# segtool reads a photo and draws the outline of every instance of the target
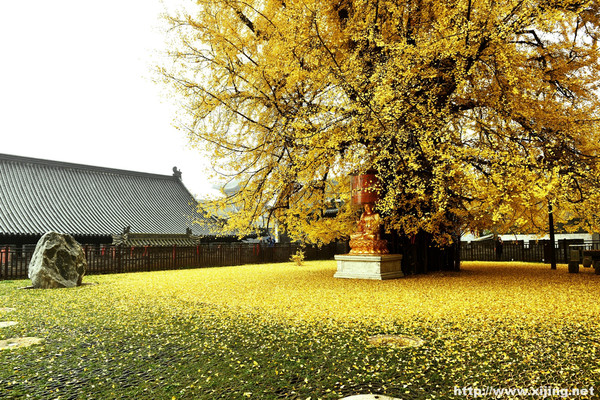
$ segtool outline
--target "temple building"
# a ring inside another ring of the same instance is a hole
[[[236,240],[233,235],[220,235],[218,219],[207,217],[198,211],[197,202],[181,181],[181,172],[174,168],[172,175],[162,175],[24,157],[0,153],[0,244],[35,244],[44,233],[51,231],[72,234],[80,243],[93,244],[163,245],[187,245],[208,241],[229,241]]]

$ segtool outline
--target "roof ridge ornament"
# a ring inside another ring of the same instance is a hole
[[[182,174],[181,170],[177,169],[177,168],[175,165],[173,168],[173,176],[180,180],[182,179]]]

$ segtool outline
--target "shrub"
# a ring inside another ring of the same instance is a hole
[[[300,250],[297,250],[295,254],[294,254],[290,257],[290,261],[294,262],[297,266],[299,266],[303,265],[305,257],[304,251]]]

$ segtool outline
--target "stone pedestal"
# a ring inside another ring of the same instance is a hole
[[[337,263],[337,271],[333,276],[337,278],[364,279],[372,279],[379,280],[401,278],[403,275],[401,268],[401,263],[402,255],[396,254],[371,255],[361,254],[357,255],[351,254],[337,255],[335,257]]]

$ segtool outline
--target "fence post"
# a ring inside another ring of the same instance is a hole
[[[149,250],[149,246],[145,246],[144,248],[144,252],[142,256],[142,258],[145,258],[146,270],[149,271],[150,271],[150,261]]]
[[[116,254],[117,272],[119,273],[123,272],[122,269],[121,251],[122,249],[121,245],[118,245],[115,249]]]
[[[175,268],[176,266],[176,245],[173,245],[172,254],[172,267]]]
[[[6,247],[0,251],[0,273],[3,269],[4,273],[3,274],[3,279],[8,279],[8,266],[9,248],[8,246],[4,246]],[[4,265],[4,268],[1,267]]]
[[[525,260],[525,246],[524,241],[522,241],[520,242],[521,256],[521,261],[524,262]]]

